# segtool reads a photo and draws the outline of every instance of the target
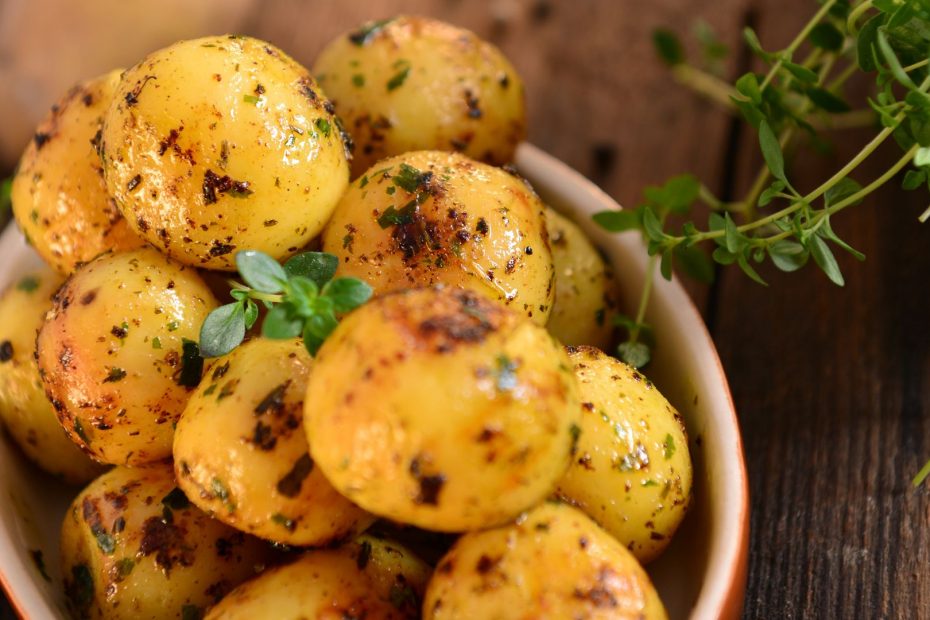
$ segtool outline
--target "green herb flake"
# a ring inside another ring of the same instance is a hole
[[[377,221],[380,227],[384,229],[394,226],[410,224],[413,220],[416,213],[417,206],[415,202],[410,202],[399,210],[392,206],[387,209],[379,216]]]
[[[74,423],[74,431],[83,442],[87,445],[91,443],[89,438],[84,429],[81,421],[76,419]]]
[[[652,479],[648,479],[641,482],[641,486],[644,487],[655,487],[659,486],[659,483]]]
[[[324,136],[329,136],[331,132],[331,124],[327,119],[323,118],[317,118],[314,124]]]
[[[352,77],[352,82],[354,86],[360,88],[365,85],[365,79],[364,75],[360,74],[354,74]]]
[[[401,163],[399,168],[399,172],[392,177],[392,183],[410,193],[414,193],[431,177],[431,173],[427,172],[422,172],[416,168],[405,163]]]
[[[672,458],[676,451],[676,447],[673,436],[671,434],[667,434],[664,441],[664,457],[667,461]]]
[[[573,456],[577,451],[578,443],[582,433],[582,428],[573,422],[569,428],[571,440],[571,447],[570,452]]]
[[[261,101],[262,101],[261,97],[247,94],[243,96],[243,101],[248,104],[257,105]]]
[[[123,379],[127,376],[127,372],[123,369],[118,367],[111,367],[106,378],[102,382],[107,383],[117,382]]]
[[[159,336],[158,338],[157,336],[152,339],[151,343],[152,349],[161,349],[162,345]]]
[[[233,513],[236,507],[235,503],[232,501],[230,491],[219,477],[214,477],[211,482],[211,488],[214,496],[223,502],[229,513]]]
[[[348,35],[350,42],[359,47],[366,45],[387,25],[394,19],[387,19],[368,22],[356,31],[353,32]]]
[[[284,515],[280,513],[276,513],[272,515],[271,520],[275,523],[285,528],[287,531],[292,532],[296,529],[296,524],[294,520],[289,518]]]
[[[116,543],[113,536],[100,527],[91,528],[99,548],[105,555],[111,555],[115,550]]]
[[[179,327],[179,322],[175,320],[171,320],[167,325],[167,330],[170,332],[176,331]]]
[[[131,558],[121,558],[116,564],[116,580],[121,581],[130,575],[135,565],[135,561]]]
[[[26,276],[19,280],[16,286],[17,290],[23,291],[29,293],[36,291],[40,285],[40,279],[34,276]]]
[[[402,64],[395,65],[400,67],[397,73],[390,78],[386,85],[388,91],[391,92],[402,86],[406,80],[410,72],[411,66],[408,61],[397,61]]]

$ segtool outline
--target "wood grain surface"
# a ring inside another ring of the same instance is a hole
[[[930,618],[930,485],[914,490],[909,481],[930,454],[930,225],[920,226],[915,219],[928,203],[926,192],[906,194],[890,187],[833,221],[838,234],[867,255],[866,263],[838,255],[848,284],[838,289],[813,267],[788,275],[762,269],[770,287],[756,285],[736,270],[723,270],[712,287],[689,286],[704,311],[728,375],[744,437],[751,492],[751,541],[749,579],[744,614],[745,618]],[[651,31],[659,25],[686,33],[698,18],[710,23],[726,43],[738,50],[742,26],[752,23],[769,49],[785,45],[817,7],[812,0],[490,0],[371,0],[364,2],[293,0],[257,2],[244,31],[272,41],[307,65],[326,41],[364,20],[403,12],[432,15],[468,27],[497,44],[511,59],[526,81],[530,116],[529,139],[590,177],[621,203],[634,206],[643,187],[684,171],[694,172],[718,193],[738,195],[759,164],[754,134],[734,123],[729,116],[674,83],[652,52]],[[837,134],[835,154],[792,161],[788,172],[800,189],[813,187],[859,148],[868,133]],[[881,152],[864,169],[861,181],[872,178],[883,164]],[[740,68],[739,54],[727,69],[734,76]]]

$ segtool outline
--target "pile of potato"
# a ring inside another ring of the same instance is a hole
[[[13,437],[40,467],[74,482],[90,482],[74,501],[62,527],[62,572],[69,609],[79,618],[665,618],[665,611],[640,563],[652,560],[667,546],[690,502],[692,472],[685,429],[678,414],[644,376],[594,347],[610,347],[616,292],[605,262],[575,225],[545,207],[528,183],[507,166],[526,128],[522,81],[500,52],[465,30],[423,18],[400,17],[364,25],[329,44],[311,73],[269,43],[235,35],[185,41],[152,53],[135,66],[76,86],[48,115],[25,153],[13,186],[15,220],[50,269],[24,277],[0,299],[0,414]],[[201,324],[226,299],[236,251],[258,249],[282,261],[310,245],[339,257],[339,274],[363,278],[377,295],[343,318],[314,359],[299,340],[270,340],[255,333],[229,355],[204,361],[197,346]]]

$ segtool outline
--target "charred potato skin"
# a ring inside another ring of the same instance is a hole
[[[71,614],[77,618],[111,619],[182,618],[199,617],[208,606],[216,603],[228,592],[263,568],[273,557],[268,545],[212,519],[191,504],[176,486],[170,464],[142,468],[116,467],[90,484],[74,501],[65,516],[61,534],[61,556],[66,598]]]
[[[23,276],[0,297],[0,417],[10,434],[29,459],[46,471],[72,483],[85,483],[103,472],[103,468],[95,463],[68,438],[58,421],[55,411],[46,396],[35,359],[35,339],[46,313],[52,306],[52,296],[62,283],[61,276],[47,268]]]
[[[183,41],[153,53],[125,73],[104,122],[101,147],[107,187],[132,228],[149,242],[185,264],[212,269],[235,271],[233,256],[237,249],[261,250],[279,259],[295,253],[321,231],[348,182],[347,143],[330,103],[305,69],[272,45],[248,37],[226,36]]]
[[[355,535],[375,520],[339,494],[314,465],[303,429],[303,410],[307,379],[312,362],[301,340],[276,340],[254,339],[212,363],[181,416],[175,433],[173,453],[176,473],[180,486],[198,507],[233,527],[272,541],[291,545],[320,546]]]
[[[514,173],[482,164],[459,154],[420,150],[382,161],[351,184],[336,209],[323,234],[323,250],[340,258],[340,274],[359,277],[371,284],[377,293],[406,288],[446,284],[475,290],[530,317],[539,324],[545,324],[554,298],[554,274],[548,237],[544,223],[543,204],[528,183]]]
[[[506,522],[548,495],[565,470],[572,447],[580,408],[573,376],[560,346],[539,326],[470,291],[442,288],[398,292],[375,299],[347,317],[319,350],[307,389],[305,424],[313,458],[336,488],[363,508],[381,516],[436,531],[463,531]]]
[[[297,620],[301,618],[376,618],[380,620],[417,620],[420,616],[420,605],[431,570],[427,565],[406,548],[392,541],[370,536],[362,536],[337,548],[311,550],[289,565],[269,570],[261,576],[237,588],[207,614],[207,620]]]
[[[465,534],[439,563],[428,585],[423,607],[423,618],[431,620],[471,619],[502,620],[513,618],[572,618],[590,620],[664,620],[668,616],[648,576],[630,553],[579,510],[564,504],[544,503],[522,516],[515,523],[498,528]]]
[[[666,548],[686,513],[691,500],[693,473],[686,430],[682,418],[652,383],[636,370],[592,347],[567,347],[580,387],[582,400],[581,433],[572,464],[558,486],[559,496],[581,509],[628,548],[644,564],[654,559]]]
[[[613,320],[618,308],[619,291],[611,269],[595,247],[576,224],[550,207],[546,207],[546,224],[552,252],[555,275],[555,298],[546,327],[564,345],[588,345],[608,350],[613,340],[614,330]]]
[[[381,159],[410,151],[430,149],[462,152],[472,158],[496,165],[511,163],[517,145],[526,137],[526,120],[524,86],[516,71],[499,50],[467,30],[424,17],[400,16],[379,24],[368,24],[331,42],[318,56],[313,69],[322,86],[333,100],[336,109],[356,143],[353,175],[357,176]]]
[[[109,250],[119,251],[140,247],[144,242],[131,229],[107,191],[101,161],[97,151],[103,119],[119,83],[121,70],[116,70],[73,87],[55,106],[38,127],[22,157],[13,183],[11,197],[14,215],[21,230],[44,260],[62,275],[69,275],[80,265]]]
[[[189,397],[192,387],[180,384],[185,369],[184,340],[197,341],[202,320],[218,303],[194,269],[178,264],[150,247],[121,254],[101,256],[76,272],[55,295],[54,304],[37,338],[37,362],[45,390],[62,424],[72,440],[99,462],[137,466],[170,457],[174,426]]]

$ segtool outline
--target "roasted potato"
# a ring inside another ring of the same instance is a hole
[[[103,472],[103,468],[95,463],[70,440],[60,425],[55,412],[45,394],[35,360],[35,344],[36,334],[52,304],[51,297],[61,284],[61,277],[49,269],[24,275],[0,297],[0,417],[10,434],[28,457],[43,469],[72,483],[85,483]]]
[[[272,557],[268,544],[237,531],[209,517],[191,504],[175,483],[170,464],[134,469],[117,467],[94,481],[74,500],[66,514],[61,531],[61,564],[68,607],[75,618],[126,619],[200,618],[206,607],[217,602],[236,585],[257,574]]]
[[[401,16],[390,20],[369,23],[332,41],[319,55],[313,67],[314,74],[330,97],[356,144],[353,173],[356,177],[380,159],[416,150],[454,150],[488,163],[499,165],[512,161],[516,147],[526,136],[526,119],[523,83],[515,70],[499,50],[467,30],[424,17]]]
[[[555,298],[546,327],[561,343],[568,345],[590,345],[605,349],[610,347],[614,333],[613,318],[616,313],[619,295],[617,285],[610,270],[601,255],[577,225],[548,206],[546,212],[546,224],[551,246],[555,273]]]
[[[564,504],[544,503],[512,524],[498,528],[464,535],[438,565],[428,585],[423,608],[423,617],[430,620],[463,619],[502,620],[521,618],[632,620],[660,620],[668,616],[647,574],[627,550],[580,511]]]
[[[533,190],[520,178],[504,170],[478,163],[458,154],[422,150],[382,161],[349,186],[323,235],[323,250],[340,257],[340,274],[364,278],[378,292],[442,283],[476,290],[544,324],[549,314],[554,294],[552,257],[544,223],[543,206]]]
[[[339,494],[314,465],[303,429],[304,398],[311,360],[301,340],[255,339],[241,346],[228,355],[213,362],[180,418],[175,434],[173,451],[176,474],[181,487],[196,505],[229,525],[267,539],[292,545],[319,546],[358,532],[375,520]]]
[[[24,153],[13,182],[11,197],[14,215],[20,228],[43,259],[61,274],[68,275],[78,266],[109,250],[119,251],[140,247],[145,242],[131,230],[107,192],[102,166],[97,149],[104,115],[112,100],[120,79],[121,70],[116,70],[74,87],[56,104],[38,127]]]
[[[319,350],[307,387],[304,420],[314,461],[340,492],[371,513],[436,531],[461,531],[501,524],[548,496],[565,470],[578,428],[580,405],[571,368],[561,347],[542,328],[511,311],[472,292],[447,288],[399,292],[377,298],[348,315]]]
[[[218,303],[194,269],[180,265],[149,247],[121,254],[102,256],[78,270],[55,295],[55,302],[37,338],[37,361],[46,392],[71,439],[102,463],[139,465],[170,457],[175,424],[193,389],[199,383],[201,362],[195,346],[203,320]]]
[[[226,36],[183,41],[153,53],[126,72],[103,124],[102,153],[108,189],[131,226],[146,240],[183,263],[213,269],[234,270],[233,252],[237,249],[261,250],[279,259],[294,253],[320,232],[347,185],[349,172],[345,141],[330,104],[305,69],[272,45],[248,37]]]
[[[568,347],[580,388],[582,400],[581,433],[571,466],[557,487],[559,495],[585,512],[631,551],[641,563],[646,563],[657,557],[668,544],[685,514],[691,498],[692,469],[685,428],[681,417],[652,383],[636,370],[592,347]]]
[[[396,543],[369,536],[363,536],[339,548],[309,551],[289,565],[269,570],[257,578],[238,587],[207,613],[206,620],[263,620],[340,619],[415,620],[420,617],[420,604],[430,571],[428,566],[408,550]]]

